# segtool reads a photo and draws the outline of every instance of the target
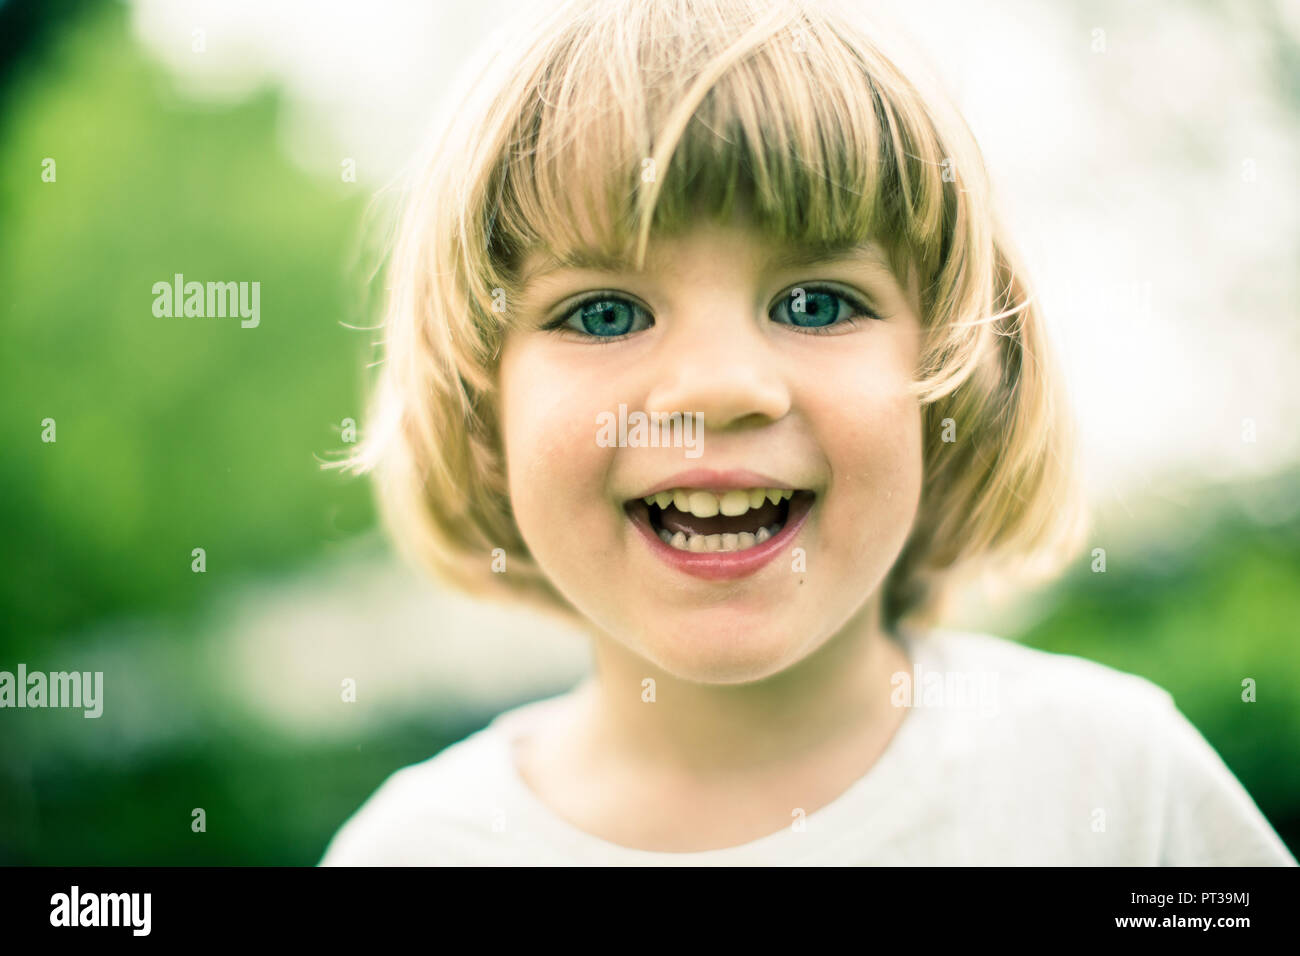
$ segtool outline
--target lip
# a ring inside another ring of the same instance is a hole
[[[633,513],[624,512],[628,519],[641,535],[654,555],[676,570],[707,580],[724,580],[740,578],[753,574],[784,552],[802,528],[817,501],[815,494],[797,494],[791,501],[785,524],[777,534],[764,542],[740,551],[698,553],[678,550],[662,541],[649,524],[647,507],[639,499],[633,504],[640,507]],[[783,487],[778,484],[705,485],[724,488],[749,487]],[[662,486],[661,490],[684,486],[683,479],[696,473],[685,473],[672,480],[679,483]],[[730,472],[726,475],[742,474],[749,480],[756,476],[750,472]]]
[[[719,492],[737,489],[771,488],[796,490],[806,486],[777,479],[767,475],[743,469],[723,470],[693,469],[679,473],[635,496],[640,499],[665,491],[681,488]]]

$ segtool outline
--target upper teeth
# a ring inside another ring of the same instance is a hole
[[[678,510],[704,518],[712,517],[717,515],[734,516],[742,515],[751,509],[757,509],[769,500],[773,505],[793,496],[793,489],[755,488],[730,490],[719,496],[707,491],[688,489],[675,489],[661,492],[643,499],[647,505],[657,504],[663,509],[673,504]]]

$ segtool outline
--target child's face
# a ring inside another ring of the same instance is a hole
[[[782,264],[781,250],[746,229],[709,224],[672,240],[652,241],[644,272],[564,269],[534,279],[517,305],[526,322],[506,339],[500,366],[501,420],[511,501],[522,536],[551,582],[598,628],[624,647],[679,678],[712,683],[750,682],[783,671],[817,649],[859,612],[875,613],[879,587],[908,537],[919,500],[922,476],[921,409],[907,389],[919,357],[920,333],[914,280],[905,292],[884,264],[881,249],[798,268]],[[637,412],[703,414],[698,447],[611,447],[622,405],[633,435]],[[745,514],[732,516],[742,496],[722,494],[736,486],[787,488],[802,492],[779,504],[747,494]],[[715,492],[661,508],[645,506],[643,496],[673,487]],[[769,521],[783,524],[774,536],[737,530]],[[534,253],[524,262],[524,275],[546,260]],[[881,317],[858,316],[857,298]],[[563,332],[542,327],[568,316]],[[601,304],[579,308],[593,291]],[[724,514],[707,516],[716,497]]]

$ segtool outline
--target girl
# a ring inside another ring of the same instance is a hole
[[[1041,573],[1075,556],[1086,534],[1068,413],[1039,314],[996,213],[980,155],[963,122],[857,13],[795,0],[563,0],[543,5],[475,62],[487,66],[462,85],[406,209],[393,255],[383,370],[367,442],[351,465],[377,471],[387,523],[409,551],[441,577],[477,593],[520,598],[568,618],[590,634],[594,673],[571,692],[516,709],[431,759],[395,773],[331,841],[323,864],[1295,864],[1221,759],[1155,684],[1084,660],[1027,649],[1000,638],[936,627],[960,577],[987,566]],[[630,408],[652,422],[702,422],[693,456],[673,440],[646,442],[604,426]]]

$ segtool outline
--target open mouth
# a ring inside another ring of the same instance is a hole
[[[757,488],[714,491],[679,487],[625,503],[625,510],[634,521],[644,522],[663,543],[679,551],[698,553],[745,551],[759,546],[780,534],[792,519],[806,515],[814,496],[813,492],[799,489]]]

